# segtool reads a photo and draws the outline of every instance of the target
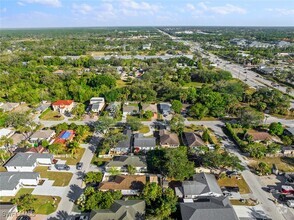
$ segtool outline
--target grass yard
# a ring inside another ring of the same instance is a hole
[[[220,187],[225,186],[231,186],[233,187],[238,186],[240,191],[240,194],[246,194],[250,193],[250,189],[246,182],[243,178],[242,175],[240,180],[236,179],[238,178],[232,177],[233,178],[226,177],[218,179],[218,183]]]
[[[256,205],[253,201],[249,200],[246,199],[244,203],[239,200],[230,200],[231,204],[234,205],[250,206],[255,206]]]
[[[57,112],[50,109],[48,109],[42,113],[39,118],[42,120],[56,121],[60,121],[64,119],[64,117],[60,114]]]
[[[7,171],[5,167],[1,166],[0,167],[0,172],[6,172]]]
[[[204,83],[196,82],[190,82],[188,83],[187,83],[183,86],[184,88],[193,87],[201,88],[203,84]]]
[[[126,87],[124,86],[128,85],[128,82],[126,82],[122,80],[116,80],[116,86],[119,88]]]
[[[274,163],[276,165],[279,171],[286,172],[294,172],[294,158],[292,157],[264,157],[266,158],[259,159],[255,159],[249,164],[253,167],[256,168],[258,164],[258,163],[263,162],[267,163],[270,167],[272,167]]]
[[[110,161],[111,160],[113,159],[111,158],[100,158],[95,154],[92,159],[91,162],[91,164],[93,164],[97,166],[101,166],[105,164],[105,163]]]
[[[185,125],[184,132],[193,132],[199,130],[205,131],[204,130],[206,129],[202,126],[200,125],[196,125],[193,124],[186,126]]]
[[[140,133],[148,133],[150,131],[149,126],[145,125],[143,125],[139,130]]]
[[[76,165],[76,163],[78,163],[81,159],[85,151],[85,149],[84,148],[81,148],[77,149],[77,150],[76,154],[72,156],[71,154],[68,154],[69,157],[65,158],[67,157],[60,157],[56,156],[55,158],[57,159],[66,160],[66,164],[69,165]]]
[[[40,173],[41,178],[47,178],[50,180],[54,180],[53,186],[67,186],[69,183],[73,175],[72,173],[68,172],[62,172],[48,171],[48,167],[46,166],[39,166],[35,168],[34,172],[36,172]]]
[[[34,195],[34,198],[38,199],[33,203],[33,205],[32,206],[35,211],[36,214],[40,214],[47,215],[52,213],[55,212],[61,199],[60,197],[55,197],[56,201],[55,202],[52,196],[48,196]],[[32,188],[21,188],[18,192],[15,197],[0,197],[0,201],[3,202],[10,202],[10,200],[14,198],[18,198],[26,194],[31,194],[33,190]]]

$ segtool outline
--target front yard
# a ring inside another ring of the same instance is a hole
[[[64,116],[63,116],[57,112],[50,109],[48,109],[42,113],[39,118],[42,120],[56,121],[60,121],[64,119]]]
[[[67,186],[69,183],[73,175],[72,173],[68,172],[64,172],[48,171],[48,167],[46,166],[39,166],[35,168],[34,172],[36,172],[40,173],[41,178],[47,178],[50,180],[54,180],[53,186]]]
[[[294,158],[292,157],[265,157],[261,159],[252,159],[250,163],[250,166],[254,167],[252,168],[257,168],[257,167],[260,162],[264,162],[267,163],[272,169],[272,167],[274,163],[277,167],[279,171],[286,172],[294,172]]]
[[[220,187],[227,186],[235,187],[238,186],[240,194],[246,194],[250,193],[250,189],[246,182],[243,178],[244,177],[240,176],[241,179],[237,179],[236,177],[230,177],[232,178],[226,177],[225,177],[218,179],[218,183]]]
[[[80,162],[81,159],[85,151],[85,149],[83,148],[78,148],[76,153],[74,155],[68,154],[67,153],[67,157],[60,157],[57,155],[54,157],[57,159],[66,160],[66,164],[69,165],[75,165],[79,162]]]
[[[139,130],[139,132],[144,134],[149,132],[150,131],[149,126],[145,125],[143,125]]]
[[[35,214],[39,214],[48,215],[56,211],[56,210],[61,199],[60,197],[44,196],[36,195],[32,196],[37,199],[35,200],[37,201],[33,202],[32,207],[35,212]],[[14,198],[18,198],[26,194],[31,194],[33,190],[32,188],[23,188],[19,190],[15,197],[0,197],[0,201],[3,202],[9,202]],[[54,199],[55,197],[55,201]]]

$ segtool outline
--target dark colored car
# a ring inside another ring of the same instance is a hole
[[[56,164],[55,166],[57,170],[68,170],[66,171],[70,170],[70,167],[68,165],[64,164]]]
[[[83,163],[82,162],[78,162],[76,165],[76,169],[79,170],[81,170],[83,165]]]
[[[18,216],[16,220],[31,220],[31,217],[27,215],[22,215]]]

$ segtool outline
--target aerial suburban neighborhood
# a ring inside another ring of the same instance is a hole
[[[144,220],[253,220],[287,220],[294,219],[294,100],[293,69],[294,33],[293,27],[274,27],[184,26],[166,25],[155,27],[102,27],[3,29],[0,25],[0,219],[7,220]],[[120,7],[131,7],[121,11],[122,17],[131,12],[135,17],[139,12],[144,17],[143,7],[152,8],[152,16],[164,7],[155,7],[148,1],[116,1]],[[14,7],[27,7],[40,4],[44,7],[54,6],[58,10],[65,6],[65,1],[34,1],[20,0]],[[210,2],[196,5],[187,4],[185,10],[201,15],[197,10],[214,13],[226,7],[210,7]],[[74,15],[82,8],[83,17],[98,10],[103,17],[107,14],[85,4],[73,3]],[[103,1],[105,11],[114,1]],[[218,16],[224,16],[237,8],[231,5],[228,11]],[[2,6],[0,13],[7,13]],[[10,6],[7,0],[3,5]]]

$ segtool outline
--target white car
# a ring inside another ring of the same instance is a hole
[[[288,200],[287,203],[288,207],[293,208],[294,206],[294,200]]]

